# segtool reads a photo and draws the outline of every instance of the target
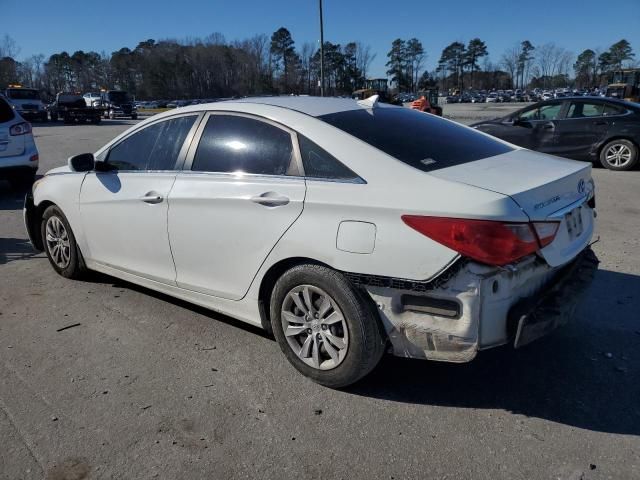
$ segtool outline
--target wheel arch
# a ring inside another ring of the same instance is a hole
[[[613,141],[618,140],[625,140],[631,142],[635,146],[638,151],[638,154],[640,154],[640,145],[637,141],[630,137],[622,134],[618,134],[604,140],[599,147],[597,151],[597,160],[600,161],[600,157],[606,145],[607,145]]]
[[[33,215],[29,220],[30,224],[29,228],[31,228],[33,233],[32,243],[35,248],[40,251],[44,251],[44,247],[42,239],[40,232],[40,226],[42,221],[43,215],[45,211],[49,206],[56,205],[53,201],[47,200],[42,200],[38,205],[34,205],[33,210]]]
[[[273,335],[270,318],[270,310],[269,305],[272,292],[276,282],[282,275],[286,271],[295,266],[303,264],[310,264],[319,265],[333,269],[331,266],[311,258],[305,257],[291,257],[282,259],[271,265],[262,277],[260,284],[258,295],[258,305],[261,323],[262,327],[271,335]]]

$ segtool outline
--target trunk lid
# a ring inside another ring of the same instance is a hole
[[[531,221],[559,221],[560,225],[556,237],[552,243],[540,252],[551,266],[563,265],[573,259],[589,242],[593,233],[593,210],[585,203],[593,194],[593,182],[591,178],[591,164],[563,159],[523,149],[519,149],[508,153],[464,164],[430,172],[434,176],[452,181],[456,181],[507,195],[514,200]]]

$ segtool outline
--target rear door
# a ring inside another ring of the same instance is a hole
[[[624,109],[614,106],[609,106],[604,102],[596,100],[587,100],[577,99],[570,102],[566,115],[557,124],[556,133],[557,139],[553,154],[580,160],[589,160],[591,151],[604,139],[616,116],[624,113]]]
[[[177,273],[177,285],[183,288],[228,299],[238,300],[244,296],[257,272],[271,250],[286,231],[301,214],[306,190],[304,177],[299,176],[300,164],[296,134],[281,126],[262,118],[232,113],[212,113],[201,124],[198,143],[192,146],[184,171],[179,173],[169,197],[168,230]]]
[[[20,117],[17,117],[10,105],[4,99],[0,98],[0,158],[12,157],[20,155],[24,152],[25,146],[25,135],[10,135],[10,127],[19,122]],[[0,168],[2,165],[0,162]]]
[[[110,148],[105,160],[112,170],[104,172],[88,172],[82,185],[80,195],[80,212],[89,249],[89,258],[102,264],[162,283],[175,284],[175,269],[171,255],[167,230],[168,197],[177,175],[177,169],[183,160],[188,146],[188,139],[194,132],[198,114],[188,114],[159,121],[134,132]]]

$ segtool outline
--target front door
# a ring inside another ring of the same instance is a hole
[[[244,115],[228,114],[211,114],[201,128],[202,132],[198,146],[190,155],[190,169],[178,174],[169,198],[168,229],[177,272],[177,285],[183,288],[228,299],[238,300],[245,295],[261,265],[281,237],[302,212],[305,193],[305,179],[299,175],[297,150],[294,146],[295,137],[291,132],[264,119]]]
[[[515,119],[513,127],[513,134],[517,139],[514,143],[525,148],[546,153],[551,153],[555,147],[556,137],[556,132],[563,104],[562,102],[552,102],[554,103],[545,104],[522,112],[519,117]]]
[[[183,157],[187,147],[185,140],[189,132],[193,128],[197,115],[186,115],[154,123],[128,136],[110,149],[106,158],[106,163],[110,171],[88,173],[82,185],[80,196],[80,211],[88,247],[87,257],[92,260],[117,269],[163,283],[175,284],[175,269],[172,259],[167,230],[168,198],[177,174],[176,166]]]

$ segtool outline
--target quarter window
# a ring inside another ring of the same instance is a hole
[[[153,124],[130,136],[110,150],[107,161],[115,170],[175,170],[179,153],[189,132],[195,121],[197,115],[179,117]]]
[[[270,175],[289,175],[298,173],[293,160],[293,149],[290,134],[286,131],[263,121],[246,117],[233,115],[210,115],[204,130],[193,161],[192,170],[196,171],[230,173],[238,172],[244,173]]]
[[[299,143],[305,174],[308,177],[330,179],[342,179],[349,180],[358,178],[358,176],[329,153],[307,138],[298,134]]]

